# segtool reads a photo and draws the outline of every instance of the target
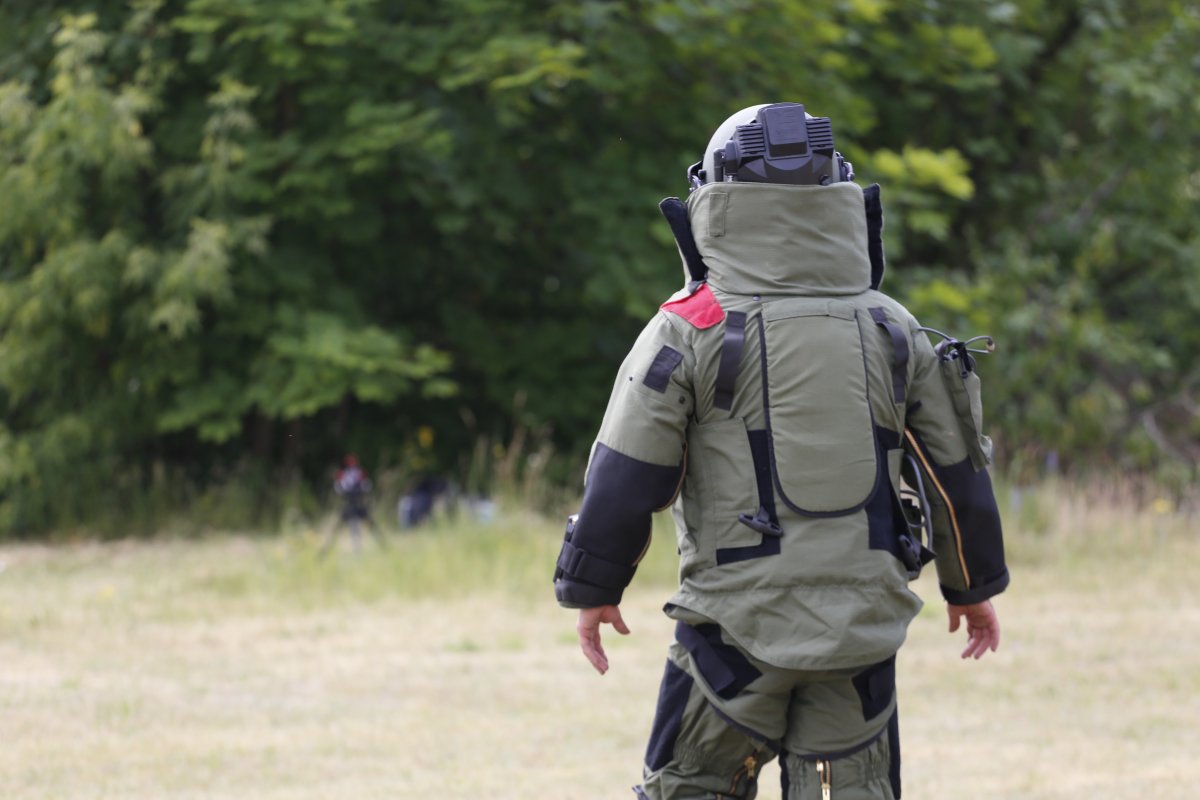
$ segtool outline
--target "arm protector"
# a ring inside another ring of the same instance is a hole
[[[985,460],[990,454],[990,441],[981,435],[981,408],[977,375],[966,388],[957,384],[964,381],[958,364],[944,364],[923,333],[913,330],[915,368],[907,415],[904,446],[917,466],[928,497],[941,592],[948,602],[959,605],[981,602],[1003,591],[1010,582],[1004,552],[1001,522]],[[970,390],[975,396],[970,404],[956,403],[954,393]],[[964,414],[971,415],[973,410],[979,410],[972,419],[960,419]]]
[[[688,347],[665,314],[661,313],[646,327],[620,370],[588,468],[580,513],[571,518],[556,566],[554,581],[557,600],[566,607],[583,608],[618,604],[649,544],[653,512],[672,504],[684,474],[684,445],[687,420],[693,405]]]

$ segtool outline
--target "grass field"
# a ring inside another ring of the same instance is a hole
[[[613,669],[601,679],[576,650],[572,614],[556,607],[547,581],[560,536],[559,525],[509,512],[488,528],[447,523],[353,554],[345,542],[326,559],[317,559],[318,535],[301,529],[270,537],[223,535],[205,540],[0,546],[0,798],[462,798],[632,798],[671,626],[659,611],[673,580],[673,544],[663,528],[623,607],[633,636],[606,638]],[[978,662],[959,661],[963,638],[946,635],[944,612],[929,574],[916,587],[929,604],[914,623],[900,660],[905,790],[908,799],[1133,797],[1192,800],[1200,795],[1200,595],[1194,573],[1200,563],[1200,534],[1188,518],[1162,510],[1137,515],[1085,498],[1043,489],[1006,511],[1013,585],[997,602],[1005,636],[1000,651]],[[760,798],[779,798],[778,769],[765,769]]]

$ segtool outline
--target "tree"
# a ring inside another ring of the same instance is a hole
[[[617,363],[653,309],[682,283],[682,270],[656,201],[685,190],[683,176],[723,117],[755,101],[793,99],[833,119],[839,144],[864,181],[884,184],[889,283],[927,323],[961,333],[993,332],[1001,349],[982,369],[1002,467],[1033,475],[1051,452],[1068,466],[1152,470],[1187,485],[1200,451],[1197,238],[1192,219],[1198,184],[1194,44],[1200,21],[1195,0],[1171,0],[1149,10],[1122,0],[944,3],[937,0],[714,0],[709,3],[593,0],[462,0],[396,5],[363,0],[96,0],[0,8],[0,530],[37,530],[89,519],[114,490],[120,502],[166,480],[204,487],[250,472],[320,484],[325,466],[347,449],[401,467],[419,429],[437,431],[427,467],[449,469],[482,438],[520,427],[550,430],[565,455],[587,451]]]

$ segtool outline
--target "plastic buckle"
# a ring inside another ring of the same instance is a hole
[[[783,532],[781,527],[775,522],[771,520],[770,516],[764,507],[760,506],[756,514],[752,517],[746,514],[739,514],[738,521],[743,524],[761,534],[778,538],[782,536]]]

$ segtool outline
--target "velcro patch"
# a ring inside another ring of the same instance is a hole
[[[666,311],[673,313],[681,317],[698,329],[704,329],[714,326],[725,319],[725,313],[712,293],[708,285],[704,284],[697,291],[686,297],[665,303],[660,307]]]
[[[665,344],[659,351],[647,372],[643,382],[647,387],[664,394],[669,384],[671,374],[683,359],[682,354]]]

